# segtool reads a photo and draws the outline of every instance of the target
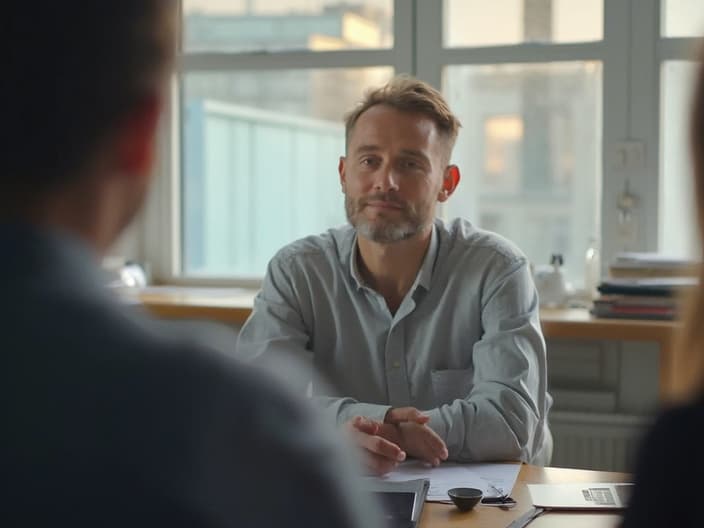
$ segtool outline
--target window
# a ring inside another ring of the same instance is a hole
[[[701,37],[704,32],[704,4],[699,0],[663,0],[661,8],[661,32],[663,37]]]
[[[337,173],[338,158],[344,153],[343,115],[369,86],[381,85],[393,76],[396,67],[407,70],[402,53],[394,53],[393,10],[392,0],[369,0],[351,5],[332,0],[241,1],[183,0],[183,68],[180,74],[180,100],[177,125],[180,131],[179,146],[180,233],[174,274],[189,279],[260,278],[275,251],[293,240],[346,222]]]
[[[601,0],[493,0],[489,3],[485,0],[445,0],[443,42],[448,47],[478,47],[536,42],[543,43],[558,43],[602,40],[603,31],[603,5]]]
[[[205,52],[292,51],[297,50],[324,51],[346,49],[393,48],[393,21],[391,0],[365,0],[351,3],[329,0],[183,0],[183,48],[186,53]]]
[[[696,63],[687,61],[665,61],[662,66],[661,78],[662,94],[662,120],[661,127],[662,141],[660,203],[662,221],[660,225],[660,249],[674,255],[695,257],[698,252],[695,214],[693,198],[694,194],[691,178],[689,143],[689,103],[691,99],[696,69]]]
[[[462,183],[442,211],[445,218],[463,217],[486,229],[493,230],[515,242],[534,264],[548,264],[553,253],[562,254],[568,278],[578,287],[583,283],[585,251],[591,237],[600,236],[603,133],[604,65],[614,44],[605,31],[603,0],[498,0],[490,3],[477,0],[443,0],[443,14],[419,3],[419,15],[427,23],[419,25],[418,74],[441,87],[450,105],[463,123],[453,157],[463,173]],[[441,38],[422,28],[441,26]]]
[[[660,168],[659,206],[660,210],[659,241],[660,249],[677,256],[696,257],[700,251],[697,240],[689,148],[689,110],[697,64],[689,59],[695,56],[696,48],[689,40],[679,41],[682,37],[691,37],[704,35],[704,3],[696,0],[663,0],[661,7],[661,36],[657,43],[660,53],[659,71],[660,75]]]
[[[183,80],[184,93],[182,111],[183,148],[182,169],[183,199],[182,271],[186,276],[243,277],[260,275],[277,249],[296,239],[345,222],[344,207],[336,172],[339,156],[344,153],[344,129],[341,108],[351,107],[365,86],[382,84],[394,73],[390,67],[374,68],[256,71],[187,74]]]
[[[598,186],[601,143],[601,64],[597,62],[574,61],[545,63],[447,66],[444,72],[443,84],[449,103],[463,124],[454,153],[454,161],[462,168],[463,180],[444,210],[446,217],[464,217],[476,221],[484,217],[499,219],[492,224],[493,229],[518,244],[532,262],[548,264],[553,253],[562,253],[571,280],[579,282],[586,245],[589,237],[597,234],[599,203]]]
[[[463,124],[454,154],[463,176],[460,187],[439,212],[445,218],[460,216],[513,240],[535,264],[546,263],[552,253],[563,253],[569,277],[577,287],[582,283],[584,252],[592,235],[601,238],[603,267],[620,250],[657,250],[693,254],[686,125],[694,53],[704,31],[704,3],[699,0],[437,0],[182,0],[183,38],[173,109],[164,138],[163,169],[146,215],[145,254],[157,279],[176,282],[258,284],[273,253],[288,242],[345,221],[336,167],[345,145],[342,116],[368,87],[380,85],[397,72],[408,72],[440,88]],[[618,209],[624,195],[635,197],[633,210]]]
[[[496,115],[488,117],[484,120],[481,140],[483,145],[483,168],[482,187],[498,192],[505,193],[515,192],[519,189],[521,178],[520,168],[521,142],[524,132],[524,126],[523,119],[518,115],[512,114],[510,115]]]

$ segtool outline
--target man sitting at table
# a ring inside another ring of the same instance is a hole
[[[407,77],[397,77],[384,87],[371,91],[346,118],[346,155],[340,158],[338,170],[349,225],[299,240],[280,250],[269,264],[261,292],[256,296],[253,313],[242,329],[238,344],[238,353],[257,362],[281,368],[278,360],[291,354],[303,357],[332,382],[335,392],[312,386],[315,397],[340,425],[346,422],[368,454],[368,467],[379,474],[388,471],[407,454],[437,465],[443,460],[476,461],[516,459],[541,464],[549,462],[552,442],[546,419],[551,400],[547,393],[546,352],[539,319],[538,300],[526,257],[510,242],[459,219],[447,223],[435,218],[436,205],[450,198],[460,180],[458,167],[449,163],[460,124],[439,92],[427,84]]]

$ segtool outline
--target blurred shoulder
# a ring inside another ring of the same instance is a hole
[[[704,424],[704,394],[695,399],[687,403],[671,407],[663,411],[658,417],[652,429],[647,436],[646,445],[653,449],[659,449],[667,445],[676,446],[699,444],[699,432]]]

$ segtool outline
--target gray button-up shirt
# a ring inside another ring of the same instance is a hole
[[[394,315],[389,310],[383,296],[365,285],[356,267],[356,231],[350,226],[330,230],[323,235],[304,238],[281,249],[270,262],[261,292],[256,297],[252,314],[241,330],[237,353],[268,366],[282,365],[281,356],[293,354],[305,360],[327,378],[334,389],[313,386],[314,397],[342,423],[359,414],[381,421],[390,407],[413,406],[428,412],[431,427],[445,440],[451,459],[469,461],[519,459],[535,463],[548,463],[552,446],[546,418],[551,400],[547,393],[546,350],[539,323],[538,299],[526,259],[517,248],[500,236],[477,229],[461,219],[448,224],[436,219],[430,245],[414,283]]]

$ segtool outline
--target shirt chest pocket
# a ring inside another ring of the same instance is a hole
[[[463,399],[467,397],[472,387],[472,369],[449,369],[447,370],[432,370],[431,373],[433,393],[436,405],[448,404],[457,399]]]

